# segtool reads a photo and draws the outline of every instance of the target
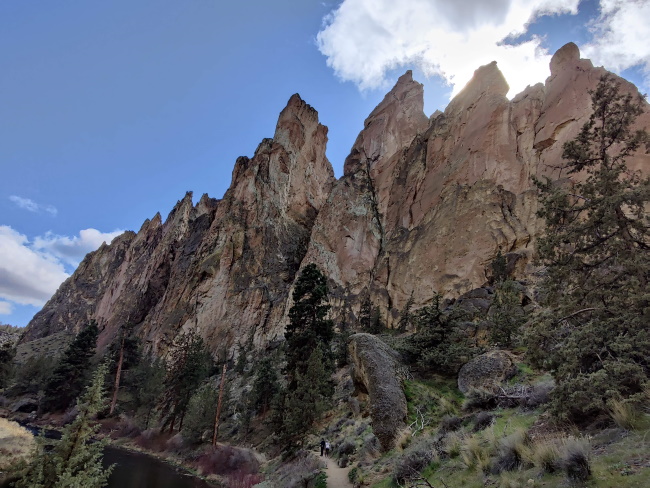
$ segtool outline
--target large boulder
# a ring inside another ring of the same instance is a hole
[[[18,400],[11,405],[10,409],[12,413],[31,413],[38,410],[39,402],[37,398],[26,397]]]
[[[357,392],[368,395],[370,416],[372,420],[372,428],[384,451],[389,450],[394,447],[395,440],[400,430],[404,427],[407,414],[407,403],[397,370],[400,363],[398,354],[377,337],[366,333],[359,333],[351,336],[348,345],[351,360],[353,365],[352,374]]]
[[[501,350],[495,350],[483,354],[473,359],[464,365],[460,370],[458,376],[458,388],[464,394],[473,389],[480,389],[493,390],[499,386],[502,382],[512,377],[517,371],[513,356],[508,352]]]

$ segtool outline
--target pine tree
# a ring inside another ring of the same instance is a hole
[[[107,370],[105,362],[97,370],[93,376],[91,384],[77,402],[79,413],[73,422],[64,428],[61,439],[49,453],[44,447],[44,440],[39,438],[36,454],[24,477],[16,484],[17,488],[100,488],[106,486],[113,467],[103,468],[102,463],[103,450],[106,445],[105,441],[92,441],[99,427],[92,422],[97,413],[105,407],[103,385]]]
[[[528,338],[529,354],[537,363],[552,369],[557,383],[553,404],[555,412],[565,418],[583,420],[605,410],[607,402],[612,399],[631,398],[640,393],[650,371],[650,286],[650,222],[647,212],[650,196],[650,180],[627,167],[625,160],[649,140],[646,131],[631,131],[634,120],[648,107],[642,97],[621,93],[619,85],[611,76],[605,75],[591,94],[593,113],[576,138],[564,145],[565,168],[571,174],[581,173],[581,181],[570,186],[558,184],[549,180],[536,182],[539,191],[540,209],[538,215],[546,220],[546,236],[538,241],[538,253],[541,262],[547,266],[542,288],[545,308]]]
[[[306,265],[296,283],[292,297],[294,302],[289,312],[290,321],[285,332],[285,337],[287,346],[286,353],[287,364],[286,368],[291,389],[295,388],[297,374],[305,374],[307,367],[307,362],[311,354],[319,345],[323,347],[325,354],[324,361],[330,372],[333,368],[330,345],[334,335],[334,329],[332,321],[326,318],[329,311],[327,279],[314,263]]]
[[[135,400],[134,409],[143,422],[144,428],[148,430],[152,415],[164,391],[164,384],[166,373],[164,362],[160,359],[155,359],[150,362],[142,359],[134,369],[133,374],[132,384]]]
[[[183,428],[183,421],[191,396],[209,374],[212,364],[212,358],[201,337],[194,332],[179,335],[173,345],[169,354],[168,366],[164,384],[164,391],[160,408],[161,414],[164,418],[163,429],[169,426],[169,433],[173,432],[178,419],[179,422],[179,430]]]
[[[44,397],[40,407],[46,411],[61,411],[69,407],[77,396],[83,391],[88,379],[88,373],[91,369],[91,361],[95,351],[98,334],[98,328],[96,323],[93,319],[89,325],[79,333],[65,351],[59,360],[45,388]]]
[[[292,295],[294,303],[289,312],[290,321],[285,333],[288,383],[287,388],[274,397],[273,406],[275,411],[271,417],[271,422],[284,441],[309,429],[316,418],[322,414],[322,406],[326,404],[332,393],[331,376],[334,366],[331,344],[334,334],[333,322],[326,318],[329,309],[327,280],[315,264],[309,264],[303,270],[297,281]]]
[[[280,386],[278,376],[270,358],[266,357],[257,364],[255,377],[250,394],[250,401],[255,410],[261,412],[264,416],[270,408],[274,396],[280,391]]]
[[[329,378],[329,374],[325,367],[324,360],[324,355],[321,347],[317,347],[309,357],[305,374],[298,373],[297,388],[288,392],[284,405],[283,430],[288,437],[293,437],[304,433],[310,429],[313,424],[330,406],[333,387]]]

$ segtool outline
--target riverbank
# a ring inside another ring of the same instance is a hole
[[[24,461],[27,461],[31,455],[35,445],[35,441],[31,433],[16,422],[4,418],[0,418],[0,486],[6,479],[7,471],[11,468]]]
[[[214,448],[209,445],[187,446],[179,434],[160,433],[156,428],[142,431],[123,425],[130,423],[113,419],[102,419],[100,423],[99,437],[107,440],[110,448],[136,457],[145,456],[164,464],[184,479],[192,478],[202,483],[201,488],[218,488],[230,486],[249,486],[240,484],[243,480],[252,484],[261,480],[258,470],[263,459],[252,450],[219,444]],[[15,420],[23,422],[32,430],[32,435],[38,430],[45,430],[47,438],[55,438],[63,423],[63,418],[47,416],[39,419],[32,417],[28,419],[18,416]],[[121,464],[126,460],[125,456],[115,455],[120,458]],[[129,485],[120,484],[118,488],[128,488]]]

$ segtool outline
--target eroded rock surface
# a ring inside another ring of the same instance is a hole
[[[488,391],[492,391],[505,381],[514,375],[517,370],[515,364],[514,357],[506,351],[500,350],[496,350],[488,352],[476,357],[461,367],[458,376],[458,388],[464,394],[473,389],[483,389]]]
[[[581,58],[577,46],[568,43],[553,56],[548,79],[507,100],[508,85],[495,62],[482,67],[443,112],[427,117],[423,111],[423,88],[408,71],[367,118],[344,164],[344,175],[336,182],[325,152],[328,129],[320,124],[315,110],[294,94],[280,115],[273,139],[263,139],[252,158],[240,157],[235,164],[231,186],[221,201],[204,196],[195,206],[188,192],[164,222],[158,214],[136,233],[128,232],[89,255],[31,322],[24,341],[66,330],[76,332],[95,317],[101,327],[100,346],[110,343],[121,325],[131,321],[149,349],[163,353],[178,333],[196,327],[217,356],[233,356],[239,343],[251,341],[258,349],[282,337],[290,305],[291,288],[301,266],[315,262],[330,280],[332,319],[354,324],[362,301],[368,296],[388,326],[394,325],[412,292],[415,310],[429,301],[435,291],[454,299],[489,282],[489,265],[500,249],[508,258],[513,278],[519,279],[531,274],[535,239],[544,230],[536,216],[537,200],[531,177],[565,178],[560,169],[563,143],[576,136],[591,113],[590,91],[606,71]],[[629,167],[650,175],[650,155],[641,152],[628,159]],[[650,127],[649,110],[637,120],[638,127]],[[633,85],[617,77],[624,91],[638,93]]]
[[[349,339],[348,348],[353,366],[352,375],[356,389],[363,395],[367,395],[373,431],[384,451],[392,449],[396,438],[405,425],[407,410],[407,403],[397,370],[400,363],[396,352],[374,335],[363,333],[353,334]]]

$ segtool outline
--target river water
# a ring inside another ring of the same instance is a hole
[[[108,481],[108,488],[212,488],[213,486],[188,473],[149,455],[108,446],[104,449],[103,466],[116,465]],[[47,430],[45,434],[45,438],[60,439],[60,432]],[[25,425],[33,434],[38,434],[38,429],[31,426]],[[5,488],[4,484],[0,483],[0,488]]]

